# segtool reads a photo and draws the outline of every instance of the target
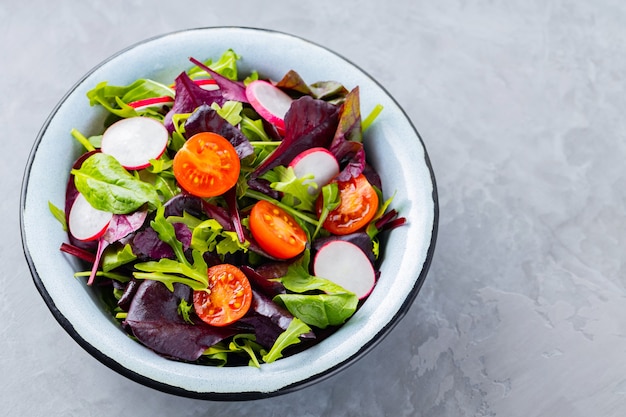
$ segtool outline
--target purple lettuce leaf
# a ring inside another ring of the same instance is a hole
[[[359,89],[357,86],[347,95],[345,100],[341,107],[338,126],[330,146],[329,150],[334,154],[340,165],[341,171],[337,178],[340,181],[346,181],[361,174],[365,167],[365,153],[362,143],[362,136]]]
[[[186,113],[190,113],[203,104],[211,104],[214,102],[221,106],[227,101],[219,90],[207,90],[199,86],[183,71],[175,80],[175,100],[171,109],[166,115],[164,119],[164,124],[170,133],[174,131],[172,119],[174,114]]]
[[[243,317],[238,321],[241,323],[251,327],[251,331],[255,336],[255,341],[265,348],[270,349],[278,337],[283,331],[278,325],[274,323],[270,317],[254,314]]]
[[[216,205],[206,201],[207,200],[201,200],[201,205],[203,209],[205,214],[210,218],[214,219],[222,226],[224,230],[229,231],[234,231],[234,227],[231,221],[230,215],[227,210],[222,207]]]
[[[211,75],[219,87],[220,94],[227,100],[238,101],[244,103],[248,103],[245,86],[241,81],[235,81],[223,76],[195,58],[190,58],[190,61]]]
[[[133,252],[139,259],[150,259],[157,260],[163,258],[175,259],[175,253],[171,247],[160,239],[156,231],[152,227],[147,227],[136,233],[131,242]],[[191,231],[184,223],[173,223],[176,237],[183,245],[183,249],[186,250],[189,248],[191,241]]]
[[[343,85],[335,81],[322,81],[309,85],[308,85],[296,71],[290,70],[275,85],[292,96],[297,96],[308,95],[318,99],[327,100],[341,100],[349,93]]]
[[[244,243],[246,239],[245,237],[243,225],[242,225],[238,206],[237,199],[236,191],[236,187],[231,187],[224,195],[225,200],[228,207],[228,211],[231,223],[234,229],[237,234],[238,239],[240,243]]]
[[[351,141],[343,141],[331,151],[339,163],[341,171],[335,178],[339,181],[347,181],[359,175],[364,171],[366,164],[366,156],[362,143]]]
[[[226,231],[234,231],[234,227],[230,219],[230,216],[227,210],[196,196],[184,192],[175,196],[164,204],[165,209],[164,214],[165,217],[174,216],[181,216],[186,212],[196,217],[206,216],[216,220]]]
[[[192,305],[192,290],[187,286],[176,283],[174,287],[174,292],[169,291],[161,282],[150,280],[145,280],[140,285],[132,301],[126,318],[123,324],[145,346],[164,356],[185,361],[196,361],[207,348],[224,339],[234,335],[237,331],[231,328],[210,326],[193,316],[194,324],[187,323],[178,313],[178,306],[183,299]]]
[[[222,117],[213,109],[208,104],[201,104],[190,116],[185,123],[185,133],[188,138],[198,133],[205,132],[212,132],[220,135],[227,139],[234,147],[240,159],[242,159],[252,154],[254,150],[247,138],[239,129],[232,125]]]
[[[360,102],[359,87],[355,87],[346,97],[344,102],[341,107],[339,123],[330,147],[331,153],[334,147],[345,141],[349,141],[362,142],[362,130],[361,123]]]
[[[114,214],[108,228],[102,236],[102,239],[106,241],[110,244],[114,243],[118,241],[141,228],[143,225],[147,216],[147,211],[143,210],[123,215]]]
[[[249,188],[256,191],[260,192],[268,196],[277,200],[281,199],[281,193],[275,189],[271,188],[271,182],[263,178],[251,177],[247,183]]]
[[[289,70],[275,85],[287,93],[293,95],[311,95],[313,94],[311,90],[308,85],[297,72],[293,70]]]
[[[285,136],[281,143],[269,157],[253,172],[252,177],[257,177],[279,165],[288,165],[291,160],[300,153],[312,147],[326,147],[330,144],[337,129],[339,117],[339,107],[321,100],[318,100],[308,96],[303,96],[293,102],[285,117]]]
[[[134,279],[131,279],[125,286],[122,295],[117,302],[117,306],[121,308],[123,311],[127,311],[130,307],[133,298],[136,293],[139,286],[142,281]]]
[[[184,212],[186,212],[196,217],[200,217],[203,213],[202,200],[198,197],[184,192],[176,195],[164,203],[164,217],[175,216],[182,217]]]
[[[105,232],[97,241],[97,249],[95,254],[95,258],[87,284],[90,285],[94,282],[103,252],[110,245],[124,238],[142,227],[147,216],[147,211],[138,211],[128,214],[114,214]]]
[[[255,268],[247,265],[242,265],[240,269],[242,270],[253,286],[267,296],[272,298],[277,295],[286,293],[286,289],[282,283],[278,281],[274,281],[271,279],[279,278],[287,274],[287,272],[289,265],[283,262],[276,262],[265,264]]]

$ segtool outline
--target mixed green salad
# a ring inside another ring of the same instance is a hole
[[[168,85],[147,78],[120,87],[103,80],[87,93],[90,105],[105,108],[108,115],[100,134],[88,137],[75,129],[70,133],[85,149],[73,165],[68,183],[64,210],[50,203],[50,209],[68,231],[68,241],[61,244],[61,251],[79,258],[91,267],[75,274],[97,289],[110,311],[128,335],[160,355],[176,360],[216,366],[261,365],[295,353],[323,340],[351,317],[368,296],[378,280],[380,234],[406,223],[383,197],[381,181],[374,168],[368,164],[363,144],[363,134],[383,108],[377,105],[366,118],[361,117],[359,87],[349,90],[337,81],[319,81],[308,85],[294,69],[275,82],[254,72],[241,76],[236,65],[241,57],[229,49],[214,61],[190,58],[191,65]]]

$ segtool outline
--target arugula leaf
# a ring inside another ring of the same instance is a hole
[[[167,258],[163,258],[158,261],[150,261],[136,264],[135,268],[142,272],[134,272],[133,276],[138,279],[148,279],[162,282],[170,291],[174,291],[173,283],[181,283],[186,285],[195,290],[206,290],[208,286],[207,266],[201,256],[195,256],[193,265],[179,262]],[[194,250],[194,253],[200,253]]]
[[[217,112],[220,116],[232,125],[235,126],[241,122],[242,118],[240,114],[243,109],[243,103],[236,101],[227,101],[221,106],[215,102],[211,104],[211,108]]]
[[[152,159],[148,162],[150,162],[150,166],[146,170],[153,174],[159,174],[171,170],[173,163],[173,159],[170,158],[169,159],[165,153],[161,158],[157,159]]]
[[[228,363],[228,354],[244,354],[250,357],[248,365],[258,367],[259,369],[260,365],[257,355],[263,353],[262,347],[256,342],[255,334],[241,333],[233,336],[231,342],[221,341],[206,349],[203,354],[204,359],[208,360],[216,366],[224,366]]]
[[[260,365],[255,352],[260,352],[262,348],[259,344],[255,343],[256,338],[254,334],[236,334],[229,345],[230,352],[244,352],[250,357],[249,366],[254,366],[260,369]]]
[[[135,267],[139,272],[134,273],[135,278],[142,279],[149,279],[159,281],[165,284],[170,291],[174,291],[173,284],[177,282],[185,284],[196,290],[206,289],[208,285],[207,265],[203,257],[203,252],[192,249],[193,264],[187,260],[182,243],[177,239],[174,226],[164,217],[164,206],[160,206],[157,210],[155,217],[151,222],[152,229],[156,231],[160,240],[168,244],[174,252],[178,261],[166,258],[162,258],[158,262],[150,261],[136,264]]]
[[[254,141],[271,141],[271,138],[267,134],[263,126],[263,122],[260,118],[255,120],[251,118],[244,114],[241,115],[242,118],[240,122],[240,128],[242,132],[249,140]]]
[[[247,252],[250,243],[247,239],[242,244],[239,240],[239,238],[236,232],[228,231],[222,231],[221,235],[223,238],[216,246],[217,253],[222,256],[222,260],[224,255],[228,254],[232,254],[236,253],[240,251]]]
[[[122,246],[109,246],[104,252],[101,261],[101,267],[104,272],[108,272],[123,265],[130,263],[137,259],[137,256],[133,253],[130,243]]]
[[[279,335],[269,352],[266,353],[261,359],[266,363],[271,363],[283,356],[283,350],[288,347],[295,344],[300,343],[300,336],[311,331],[311,328],[305,323],[297,318],[293,318],[287,329]]]
[[[160,240],[168,244],[174,252],[177,258],[182,264],[189,265],[189,264],[184,253],[184,249],[182,243],[177,239],[174,226],[164,218],[165,207],[160,205],[156,212],[155,217],[150,224],[153,230],[157,232]]]
[[[192,233],[191,247],[196,250],[204,252],[214,251],[217,244],[217,239],[220,235],[223,228],[217,220],[213,219],[209,219],[200,223],[200,224],[193,228]]]
[[[84,161],[80,168],[71,170],[74,177],[76,187],[84,196],[91,205],[98,209],[116,214],[126,214],[136,210],[146,203],[153,209],[160,205],[160,199],[154,186],[138,179],[132,175],[112,156],[102,153],[95,153]]]
[[[190,214],[186,211],[183,211],[182,216],[169,216],[165,219],[172,224],[178,223],[182,223],[186,225],[189,229],[193,231],[196,227],[200,226],[203,222],[202,220]]]
[[[219,342],[207,348],[202,354],[203,360],[207,360],[212,366],[222,367],[226,365],[228,360],[228,353],[231,351],[225,342]]]
[[[178,313],[184,320],[186,322],[193,325],[195,324],[193,320],[190,318],[190,314],[193,310],[194,308],[193,303],[189,304],[185,298],[181,298],[177,311]]]

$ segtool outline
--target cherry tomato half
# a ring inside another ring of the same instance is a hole
[[[236,321],[245,315],[250,307],[252,299],[252,292],[250,284],[244,273],[238,268],[230,264],[219,264],[208,269],[208,291],[198,290],[194,291],[193,298],[194,308],[199,318],[207,324],[214,326],[225,326]]]
[[[297,222],[286,211],[267,201],[261,200],[254,205],[251,211],[249,224],[252,235],[259,245],[270,255],[279,259],[289,259],[301,253],[305,248],[307,240],[306,234]]]
[[[174,175],[180,186],[188,192],[199,197],[211,197],[221,195],[235,185],[238,179],[240,171],[240,161],[235,149],[229,141],[220,135],[209,132],[201,132],[188,139],[174,157],[173,166]]]
[[[356,232],[368,224],[374,217],[378,209],[379,200],[376,192],[363,174],[358,175],[360,176],[354,177],[347,181],[337,181],[340,197],[340,205],[329,213],[323,225],[325,229],[334,234],[339,235],[344,235]],[[317,207],[318,215],[321,213],[322,203],[321,195],[317,202]]]

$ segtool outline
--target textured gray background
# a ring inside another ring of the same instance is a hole
[[[70,0],[21,2],[0,0],[0,126],[2,131],[0,265],[0,414],[18,416],[287,416],[618,416],[626,414],[626,284],[624,257],[626,185],[625,91],[626,55],[626,3],[619,0],[576,2],[554,0],[466,1],[252,1]],[[29,152],[41,125],[60,98],[85,72],[116,51],[151,36],[185,28],[223,25],[253,26],[290,32],[335,50],[378,79],[399,102],[423,136],[437,176],[442,216],[436,254],[426,283],[405,319],[370,353],[338,375],[304,390],[268,400],[217,403],[180,398],[149,389],[119,376],[83,351],[54,320],[33,285],[21,248],[18,216],[21,177]]]

